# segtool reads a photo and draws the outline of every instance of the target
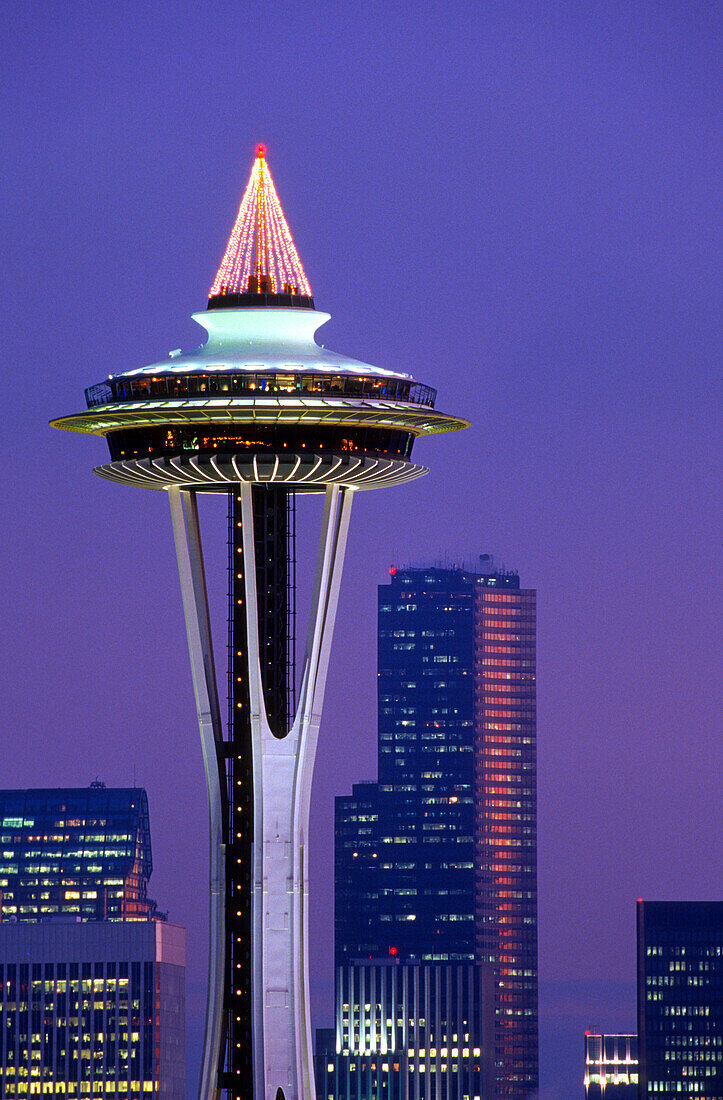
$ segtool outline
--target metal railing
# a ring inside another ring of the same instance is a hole
[[[149,376],[119,377],[90,387],[85,391],[87,406],[91,408],[112,403],[193,397],[252,396],[266,395],[279,397],[313,395],[366,398],[407,402],[433,408],[436,398],[436,389],[403,379],[316,373],[246,372],[208,372]]]

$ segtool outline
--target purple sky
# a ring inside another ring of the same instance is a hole
[[[634,898],[712,898],[721,895],[721,760],[714,696],[717,576],[713,527],[715,442],[712,385],[721,345],[716,204],[721,6],[709,3],[540,2],[312,3],[5,3],[0,9],[4,55],[0,125],[4,161],[2,299],[5,314],[3,470],[2,786],[142,783],[148,790],[156,867],[151,892],[188,931],[189,1096],[195,1092],[205,964],[206,872],[205,794],[167,504],[162,495],[105,483],[89,472],[106,457],[102,441],[49,431],[48,419],[83,408],[83,387],[201,340],[189,314],[205,304],[259,140],[267,142],[269,166],[319,305],[334,315],[320,342],[439,387],[439,408],[470,417],[472,430],[419,444],[414,456],[432,467],[428,477],[410,487],[360,495],[356,501],[314,791],[313,880],[316,1023],[327,1023],[332,1003],[332,796],[375,774],[375,590],[392,562],[493,553],[539,593],[539,813],[542,1096],[556,1100],[580,1096],[582,1031],[591,1026],[634,1031]],[[206,507],[218,622],[224,621],[224,508]]]

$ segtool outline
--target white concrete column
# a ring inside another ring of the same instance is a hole
[[[195,492],[184,492],[174,485],[168,491],[182,593],[184,613],[208,794],[210,851],[209,956],[205,1035],[199,1089],[199,1100],[211,1100],[216,1094],[224,1027],[223,1000],[225,973],[225,840],[223,833],[221,793],[216,744],[222,740],[222,734],[205,577]]]
[[[299,745],[294,787],[295,877],[294,963],[297,992],[297,1065],[302,1097],[315,1097],[309,977],[309,913],[308,842],[310,798],[318,736],[351,511],[352,489],[327,486],[314,587],[314,596],[310,618],[302,676],[302,686],[294,726]]]
[[[267,720],[262,687],[255,566],[252,485],[241,484],[241,492],[250,706],[254,756],[255,814],[253,927],[255,1052],[256,1063],[256,1100],[280,1100],[278,1090],[282,1088],[284,1100],[315,1100],[311,1028],[308,975],[308,829],[311,780],[351,506],[351,490],[327,487],[300,695],[296,716],[286,738],[274,737]]]

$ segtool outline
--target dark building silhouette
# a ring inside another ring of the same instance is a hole
[[[496,988],[498,1096],[518,1100],[533,1094],[538,1086],[537,999],[535,620],[535,592],[521,588],[517,573],[498,571],[486,555],[477,569],[431,567],[390,570],[390,583],[379,588],[378,651],[378,782],[355,785],[351,796],[336,799],[336,880],[335,953],[337,967],[356,959],[396,957],[428,963],[484,962],[495,968]]]
[[[667,902],[638,900],[637,910],[638,1032],[640,1065],[640,1100],[675,1093],[690,1097],[723,1098],[723,902]]]
[[[147,797],[144,789],[111,789],[96,783],[86,789],[44,789],[0,792],[0,887],[2,891],[2,921],[0,925],[0,1095],[6,1099],[48,1094],[75,1097],[121,1095],[131,1100],[185,1100],[185,931],[162,918],[146,893],[152,865]]]
[[[585,1056],[584,1087],[586,1100],[638,1100],[638,1063],[637,1036],[629,1034],[605,1034],[589,1031],[585,1033]]]

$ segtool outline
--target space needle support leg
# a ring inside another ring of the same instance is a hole
[[[196,499],[195,493],[183,491],[174,485],[168,491],[181,586],[184,612],[208,794],[210,835],[210,891],[209,966],[205,1037],[198,1100],[214,1100],[217,1094],[223,1032],[223,1004],[225,969],[225,851],[220,778],[216,748],[222,737],[222,732],[212,644],[210,620]]]
[[[258,623],[252,486],[240,484],[247,625],[249,694],[254,760],[254,868],[252,952],[255,1085],[254,1100],[315,1100],[308,978],[308,837],[309,801],[316,745],[350,512],[351,491],[331,485],[326,493],[299,705],[291,728],[286,736],[274,737],[267,720],[260,665],[261,651]]]
[[[315,1097],[309,978],[309,883],[308,844],[310,797],[317,743],[347,539],[353,493],[351,489],[328,486],[326,492],[311,610],[304,661],[300,698],[292,732],[299,743],[294,781],[294,833],[296,840],[294,852],[294,936],[293,955],[295,968],[297,1056],[298,1075],[303,1097]]]

